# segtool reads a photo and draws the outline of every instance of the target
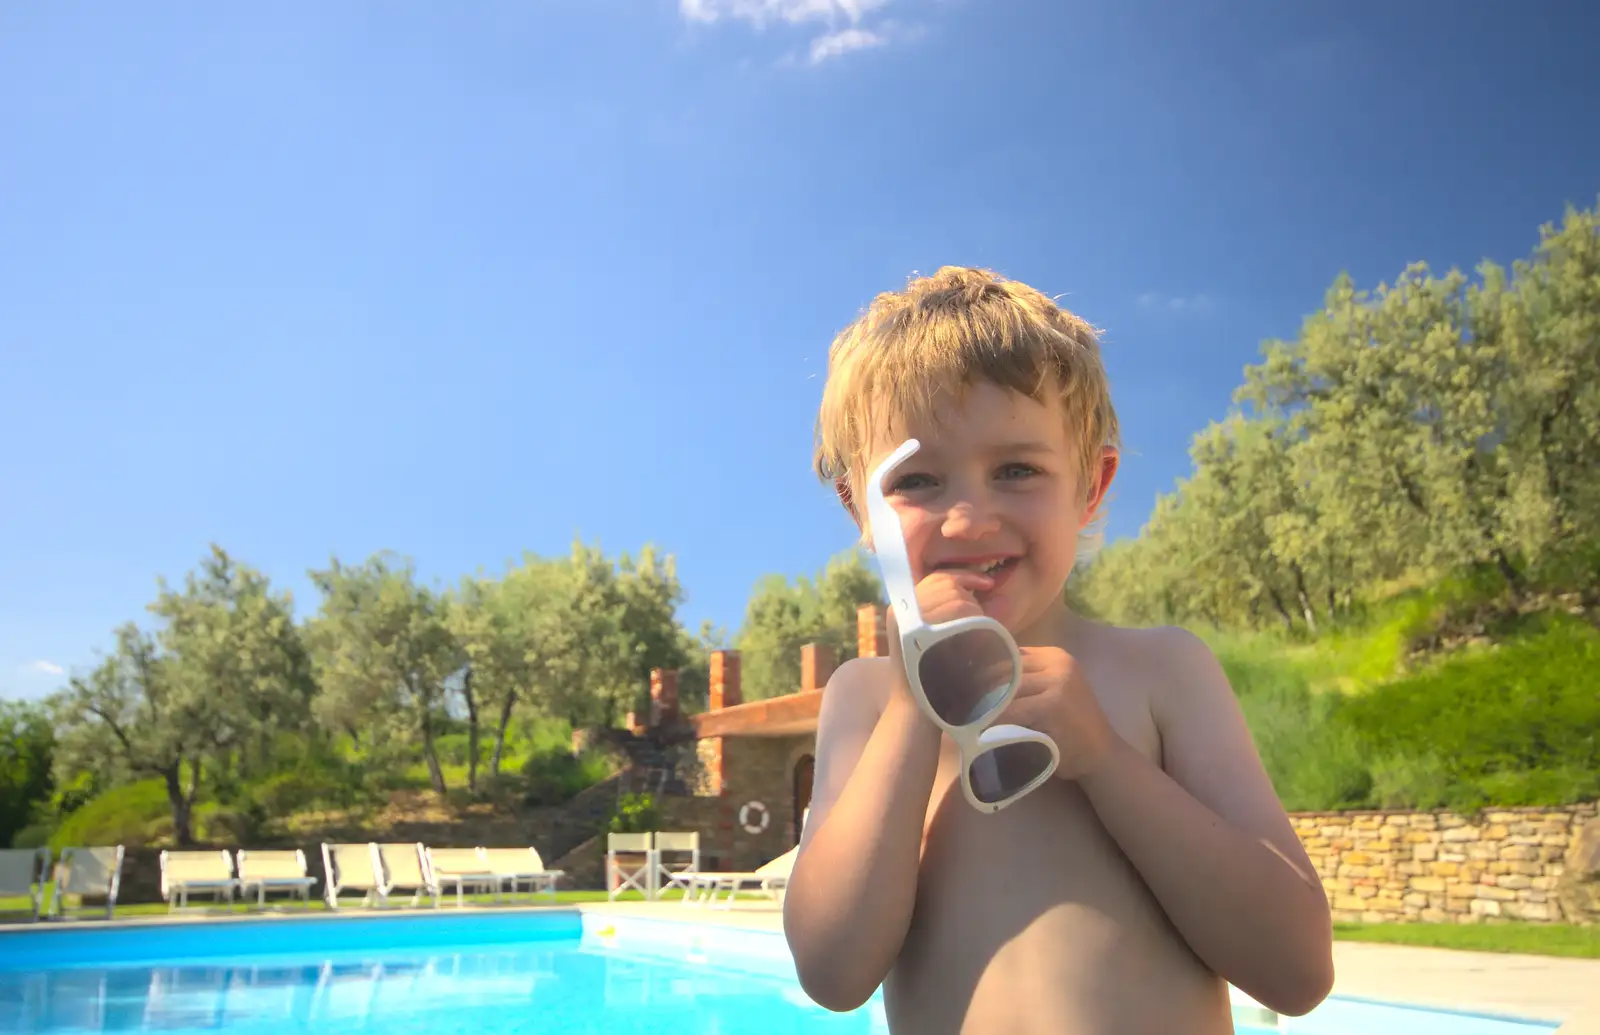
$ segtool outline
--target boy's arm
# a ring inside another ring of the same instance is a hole
[[[815,774],[810,812],[784,899],[784,928],[802,986],[812,1000],[833,1011],[848,1011],[865,1003],[884,979],[901,949],[914,903],[924,821],[939,755],[940,733],[900,694],[876,682],[892,662],[862,660],[841,665],[826,685],[819,717]]]
[[[1333,983],[1331,919],[1324,890],[1265,773],[1236,698],[1218,661],[1201,641],[1182,629],[1157,631],[1165,677],[1153,694],[1152,709],[1163,743],[1161,768],[1116,736],[1105,759],[1079,781],[1106,827],[1143,877],[1186,942],[1212,970],[1271,1009],[1294,1016],[1306,1014],[1325,998]]]

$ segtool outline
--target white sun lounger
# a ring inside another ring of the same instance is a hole
[[[48,848],[32,849],[0,849],[0,897],[27,897],[30,901],[33,921],[39,920],[44,904],[44,890],[48,882],[50,853]]]
[[[252,850],[240,849],[237,853],[237,871],[241,894],[248,894],[251,889],[255,889],[258,907],[265,907],[268,891],[285,891],[309,904],[310,888],[315,885],[317,878],[308,874],[305,856],[302,850]]]
[[[337,910],[342,895],[349,891],[363,892],[362,905],[382,904],[386,896],[387,886],[381,877],[382,869],[375,844],[369,842],[337,844],[323,843],[321,849],[324,865],[324,898],[330,909]]]
[[[439,906],[440,893],[438,885],[431,874],[425,846],[419,842],[377,844],[377,850],[383,869],[385,888],[383,896],[385,903],[396,889],[413,891],[411,906],[418,905],[424,895],[432,896],[434,908]]]
[[[499,882],[491,871],[481,848],[429,848],[426,852],[429,869],[441,892],[446,892],[453,884],[458,908],[464,905],[465,889],[470,888],[475,892],[495,892],[498,899]]]
[[[556,893],[556,883],[565,871],[547,869],[536,848],[530,846],[526,848],[485,848],[480,850],[486,865],[497,881],[497,886],[509,885],[509,889],[514,895],[526,882],[530,896],[544,890],[554,900]]]
[[[124,857],[124,846],[119,845],[108,847],[65,847],[56,868],[55,883],[49,912],[51,916],[63,916],[64,899],[66,895],[106,897],[106,918],[113,918],[120,884],[120,873]]]
[[[693,901],[698,904],[717,904],[720,908],[731,909],[739,891],[750,890],[781,902],[793,865],[797,849],[792,849],[755,870],[747,872],[711,872],[697,873],[689,877],[684,902]],[[719,901],[718,895],[725,891],[727,896]]]
[[[190,894],[195,891],[214,894],[219,904],[224,903],[231,905],[239,883],[234,874],[232,857],[225,850],[205,851],[187,851],[163,850],[159,856],[161,872],[160,888],[162,896],[169,904],[169,910],[188,908]]]

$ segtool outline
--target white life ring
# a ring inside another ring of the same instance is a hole
[[[739,813],[739,822],[741,826],[747,833],[756,834],[762,833],[768,828],[771,818],[770,811],[762,802],[753,800],[741,806]],[[752,820],[752,812],[755,818]]]

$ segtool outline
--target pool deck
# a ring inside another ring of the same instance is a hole
[[[1476,952],[1352,942],[1334,942],[1336,996],[1518,1017],[1562,1024],[1557,1035],[1600,1035],[1600,960]],[[597,902],[532,906],[469,906],[462,912],[487,914],[555,909],[779,932],[783,926],[778,908],[753,902],[728,909],[688,906],[679,903]],[[346,908],[336,913],[290,910],[219,916],[205,913],[148,916],[114,922],[117,927],[153,924],[222,923],[251,919],[294,919],[308,916],[354,918],[380,913],[390,916],[435,910]],[[50,928],[97,926],[105,921],[90,920],[49,923]],[[40,929],[35,924],[0,924],[0,934]]]
[[[1334,942],[1335,995],[1420,1006],[1506,1015],[1562,1023],[1559,1035],[1600,1035],[1600,960],[1473,952],[1353,942]],[[780,932],[782,915],[773,907],[743,906],[728,910],[682,906],[678,903],[590,903],[577,906],[582,911],[728,925]]]

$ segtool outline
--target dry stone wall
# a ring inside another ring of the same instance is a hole
[[[1336,921],[1383,922],[1489,922],[1514,920],[1544,922],[1592,923],[1600,919],[1600,886],[1595,880],[1600,831],[1595,803],[1560,808],[1492,809],[1473,816],[1446,812],[1370,812],[1293,814],[1293,824],[1322,880]]]

